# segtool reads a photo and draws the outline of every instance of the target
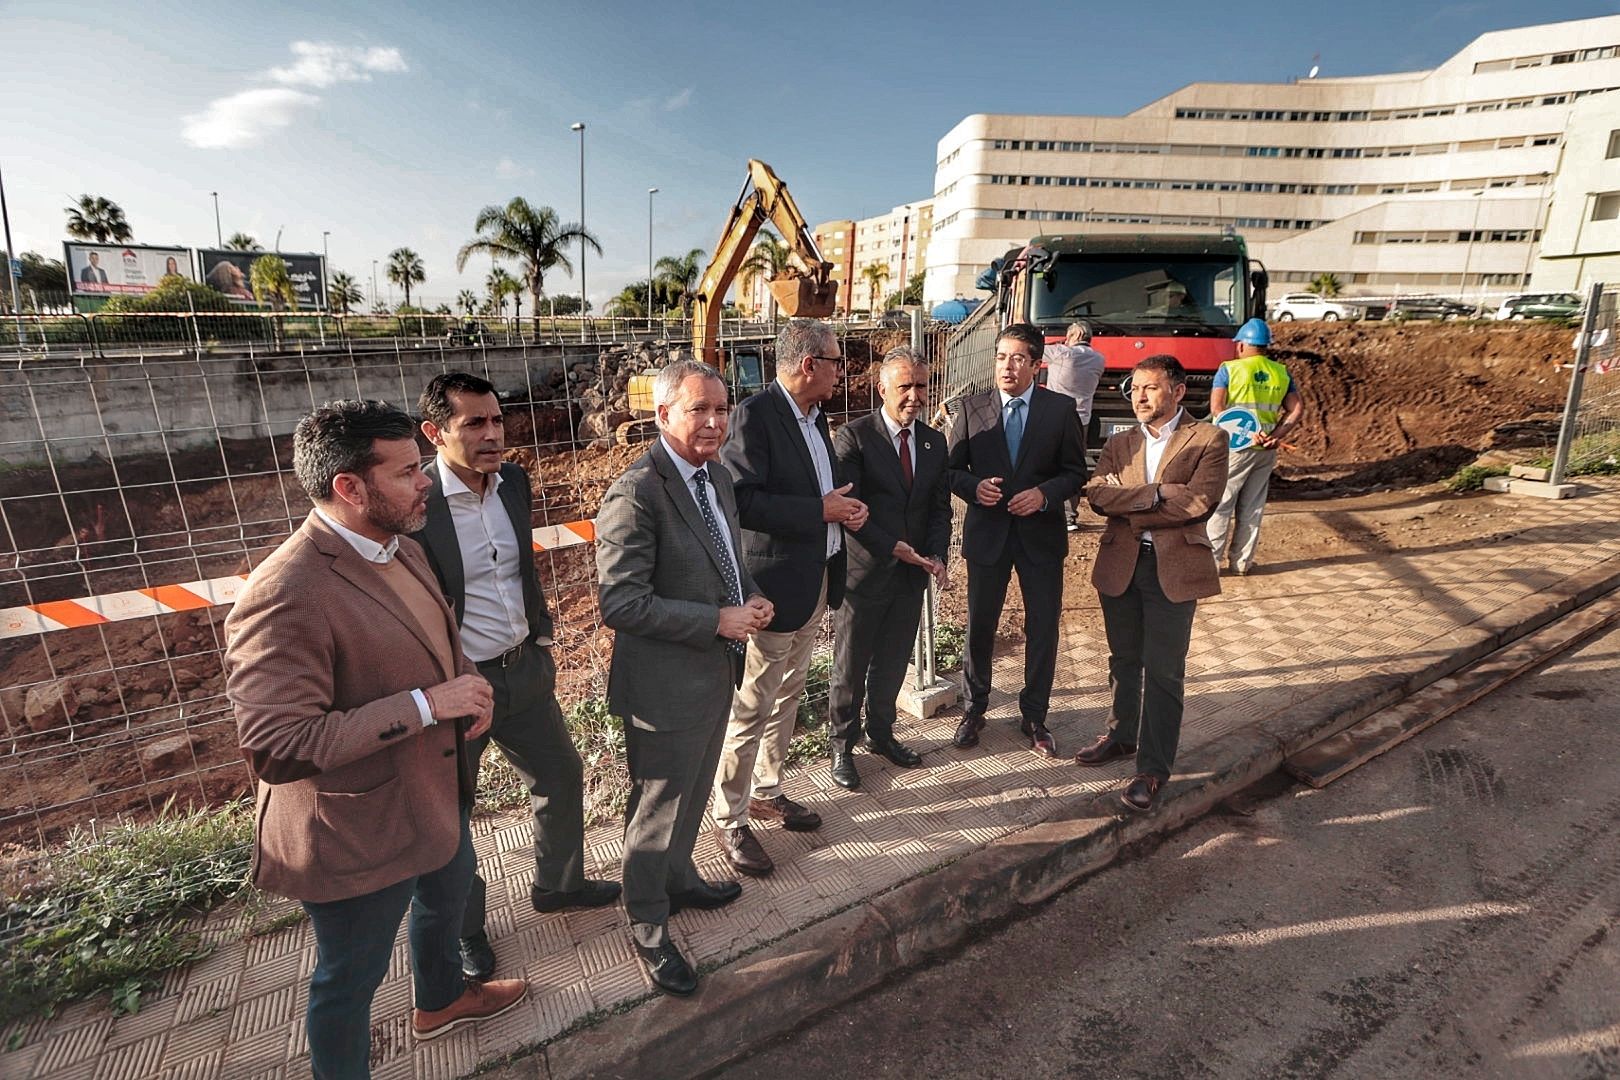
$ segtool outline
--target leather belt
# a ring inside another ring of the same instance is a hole
[[[526,638],[503,653],[489,659],[475,662],[479,666],[497,666],[504,669],[515,663],[529,644]]]

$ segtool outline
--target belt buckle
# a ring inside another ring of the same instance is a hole
[[[504,669],[509,667],[515,662],[522,650],[525,643],[521,641],[501,655],[500,660],[501,667]]]

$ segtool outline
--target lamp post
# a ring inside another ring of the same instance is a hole
[[[374,258],[372,261],[373,309],[377,307],[380,299],[378,285],[377,271],[378,261]]]
[[[569,129],[579,133],[580,189],[580,225],[581,231],[579,264],[581,293],[580,298],[581,332],[581,341],[587,340],[586,305],[586,243],[585,230],[586,226],[585,209],[585,132],[586,126],[584,122],[574,122]]]
[[[651,187],[647,190],[648,198],[648,269],[647,302],[646,314],[650,324],[653,314],[653,196],[660,190],[656,187]]]
[[[3,175],[0,175],[0,223],[3,227],[6,263],[5,270],[6,277],[10,284],[12,314],[19,317],[17,328],[17,340],[20,345],[22,332],[20,297],[17,272],[13,268],[19,264],[20,258],[13,245],[9,223],[9,216],[6,206],[3,183]]]
[[[1480,210],[1486,189],[1482,188],[1472,194],[1476,202],[1465,255],[1465,260],[1460,287],[1459,299],[1466,295],[1467,287],[1467,279],[1470,269],[1472,252],[1478,229],[1477,228]]]
[[[216,222],[216,241],[218,247],[223,248],[223,243],[218,191],[213,191],[211,195],[213,199]]]
[[[1539,233],[1545,232],[1546,218],[1550,211],[1551,181],[1552,174],[1546,170],[1537,175],[1544,190],[1537,203],[1536,219],[1532,226],[1526,247],[1526,259],[1519,287],[1528,289],[1530,282],[1532,262],[1539,244]]]

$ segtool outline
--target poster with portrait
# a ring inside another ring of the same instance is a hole
[[[93,296],[142,295],[153,291],[163,276],[176,275],[195,282],[191,257],[188,249],[138,245],[99,244],[70,241],[64,243],[64,264],[67,268],[69,289],[72,294]]]
[[[251,264],[268,253],[257,251],[233,251],[214,249],[198,249],[197,256],[202,281],[233,300],[246,304],[256,304],[251,285]],[[324,310],[326,305],[323,261],[320,254],[278,252],[279,257],[285,262],[294,288],[299,310]]]

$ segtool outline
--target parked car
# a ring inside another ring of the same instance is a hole
[[[1359,318],[1363,313],[1361,308],[1355,305],[1325,298],[1313,293],[1296,293],[1282,296],[1272,306],[1271,320],[1282,322],[1307,319],[1315,319],[1324,321],[1353,320]]]
[[[1518,294],[1507,298],[1496,313],[1495,318],[1499,320],[1541,318],[1571,318],[1579,312],[1582,306],[1581,298],[1571,293]]]
[[[1473,305],[1443,297],[1431,296],[1404,296],[1393,299],[1389,304],[1388,318],[1399,320],[1426,319],[1439,320],[1476,317],[1477,310]]]

